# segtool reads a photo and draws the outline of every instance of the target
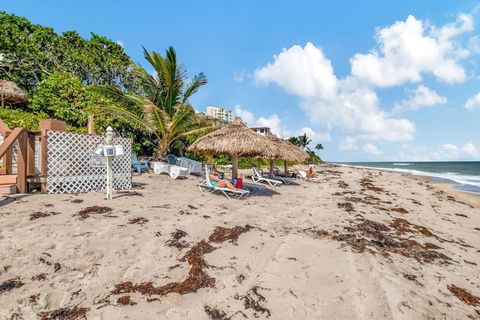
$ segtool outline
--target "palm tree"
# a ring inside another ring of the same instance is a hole
[[[319,151],[324,149],[323,144],[319,143],[317,143],[315,147],[316,150]]]
[[[203,72],[196,75],[187,83],[186,72],[183,66],[177,62],[175,50],[171,47],[166,51],[165,58],[157,52],[144,50],[144,56],[154,70],[154,75],[150,74],[142,68],[136,68],[135,73],[139,86],[138,95],[119,90],[110,86],[101,86],[97,89],[111,102],[102,107],[106,111],[116,113],[129,121],[132,125],[142,128],[155,136],[158,144],[157,157],[163,160],[169,152],[172,145],[191,134],[207,130],[206,124],[196,115],[194,108],[189,104],[189,98],[208,82]]]

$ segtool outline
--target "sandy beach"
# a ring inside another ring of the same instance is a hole
[[[169,176],[148,174],[134,177],[135,190],[115,193],[113,201],[106,201],[102,192],[71,195],[32,194],[0,205],[0,319],[319,319],[480,319],[480,208],[467,197],[421,178],[400,174],[359,168],[319,166],[319,183],[303,182],[272,188],[242,201],[198,191],[199,178],[191,176],[183,180],[172,180]]]

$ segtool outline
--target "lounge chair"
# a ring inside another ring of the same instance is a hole
[[[258,169],[254,167],[253,169],[254,175],[251,176],[251,179],[255,182],[265,182],[269,184],[271,186],[277,186],[283,183],[282,181],[276,179],[264,178]]]
[[[246,198],[250,193],[250,191],[249,190],[241,189],[234,190],[229,188],[223,187],[222,188],[216,187],[216,182],[210,180],[210,169],[206,164],[205,166],[205,180],[199,183],[199,188],[201,189],[203,187],[208,188],[211,193],[218,192],[222,193],[224,195],[229,199],[231,199],[231,195],[232,196],[238,199]]]
[[[142,160],[138,160],[138,158],[136,154],[132,153],[131,160],[132,166],[132,170],[137,171],[138,174],[142,174],[145,170],[145,172],[150,170],[148,161]]]
[[[320,183],[321,181],[316,178],[312,178],[308,177],[306,171],[302,170],[297,170],[297,178],[298,176],[301,180],[311,182]]]
[[[171,154],[170,154],[166,156],[166,159],[168,164],[177,165],[177,157],[175,155]]]

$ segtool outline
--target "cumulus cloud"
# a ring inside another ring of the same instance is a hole
[[[383,152],[374,145],[370,143],[368,143],[363,146],[363,150],[366,154],[374,156],[378,156],[383,154]]]
[[[257,81],[266,83],[273,82],[283,88],[289,93],[305,97],[334,97],[337,84],[337,79],[333,73],[333,69],[330,60],[326,59],[321,49],[314,46],[312,43],[308,42],[303,49],[300,45],[295,45],[288,49],[283,49],[279,55],[274,57],[274,62],[256,70],[254,75]]]
[[[399,113],[410,110],[415,111],[426,107],[430,107],[441,104],[445,104],[447,102],[447,98],[438,94],[438,93],[431,89],[423,85],[419,85],[415,90],[411,91],[408,99],[402,100],[396,103],[392,111],[393,114]]]
[[[409,82],[418,82],[422,80],[422,73],[432,73],[438,80],[449,83],[463,82],[466,77],[465,69],[459,64],[459,60],[466,58],[469,54],[469,50],[459,46],[455,39],[462,34],[473,30],[473,20],[471,16],[466,14],[460,14],[455,23],[451,23],[439,28],[434,27],[426,28],[424,23],[411,15],[404,21],[397,21],[391,26],[378,30],[376,36],[376,40],[378,47],[373,49],[367,54],[358,53],[351,60],[351,73],[358,78],[380,87],[387,87],[399,85]]]
[[[358,135],[362,139],[395,141],[412,139],[415,128],[411,121],[404,119],[389,118],[387,114],[379,109],[378,98],[373,90],[363,85],[357,80],[350,77],[339,81],[334,74],[330,60],[326,59],[320,48],[315,47],[312,43],[307,43],[305,47],[295,46],[288,49],[284,49],[280,55],[274,57],[274,62],[256,71],[255,76],[258,81],[273,82],[287,91],[300,97],[300,105],[314,124],[323,124],[329,128],[339,128]]]
[[[267,117],[262,117],[258,118],[256,122],[256,126],[263,127],[269,127],[272,133],[282,136],[283,131],[281,127],[281,121],[277,114],[274,114],[270,116],[266,118]]]
[[[311,138],[313,143],[328,141],[332,141],[329,133],[323,133],[317,132],[313,129],[309,127],[303,127],[297,131],[297,135],[301,135],[305,134],[309,137]]]
[[[340,149],[342,150],[349,151],[358,149],[358,148],[356,144],[356,140],[354,137],[348,136],[342,140],[339,146]]]
[[[457,146],[456,144],[448,143],[442,145],[438,150],[431,153],[431,156],[436,160],[480,160],[480,151],[473,143],[469,142],[462,147]]]
[[[253,125],[254,121],[254,114],[246,109],[243,108],[239,105],[235,105],[234,110],[234,112],[235,116],[240,117],[244,123],[245,122],[248,125]]]
[[[470,111],[476,110],[476,109],[480,110],[480,92],[475,95],[471,97],[466,101],[465,108]]]

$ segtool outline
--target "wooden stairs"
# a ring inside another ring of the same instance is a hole
[[[2,195],[6,195],[15,194],[17,191],[17,175],[0,175],[0,196]]]

